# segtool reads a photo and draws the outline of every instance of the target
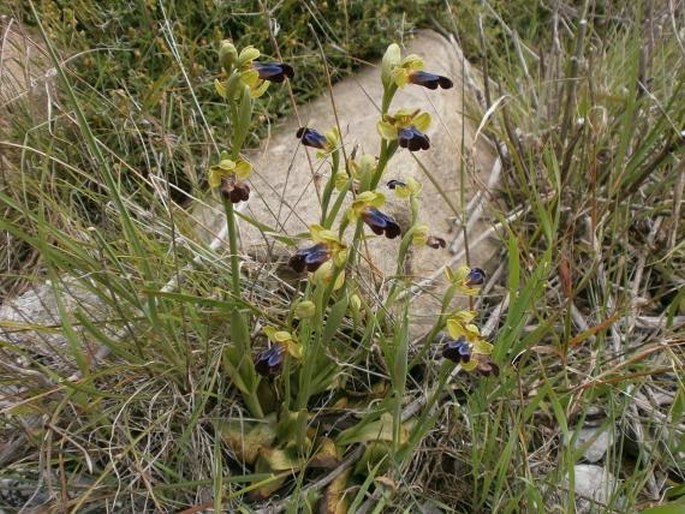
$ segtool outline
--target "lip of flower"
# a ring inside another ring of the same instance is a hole
[[[229,180],[224,180],[221,189],[221,194],[233,203],[238,203],[242,201],[246,201],[249,199],[250,191],[249,185],[243,182],[237,182]]]
[[[434,249],[443,248],[447,247],[446,246],[446,242],[443,238],[436,236],[429,235],[426,241],[426,245]]]
[[[309,128],[305,127],[300,127],[295,136],[301,140],[303,145],[308,146],[319,149],[324,150],[328,147],[328,141],[326,136],[314,129]]]
[[[480,374],[486,376],[498,376],[500,372],[500,368],[489,356],[481,354],[476,354],[477,364],[475,370]]]
[[[309,247],[298,250],[289,260],[289,264],[292,269],[299,273],[303,272],[305,269],[310,272],[316,271],[320,266],[331,258],[332,252],[330,246],[322,242]]]
[[[447,341],[444,346],[442,352],[443,357],[456,363],[467,363],[471,360],[472,352],[471,346],[465,338],[459,338],[459,339]]]
[[[429,89],[434,90],[439,87],[443,89],[449,89],[453,87],[453,82],[447,77],[432,73],[418,70],[408,73],[408,81],[413,84],[420,85]]]
[[[400,180],[394,179],[388,181],[386,185],[389,189],[393,190],[399,187],[402,188],[402,187],[406,187],[406,183]]]
[[[467,287],[471,287],[483,285],[485,281],[486,276],[485,271],[478,267],[474,267],[469,270],[467,275],[464,280],[464,285]]]
[[[258,72],[259,79],[277,83],[283,83],[286,77],[290,79],[294,78],[294,70],[289,64],[276,62],[260,63],[254,62],[251,66]]]
[[[259,353],[255,360],[255,370],[261,375],[267,377],[272,377],[276,375],[280,372],[283,362],[286,350],[285,344],[273,344],[271,347]]]
[[[398,139],[400,147],[409,149],[410,151],[427,150],[430,148],[430,140],[428,136],[417,129],[414,125],[412,125],[400,129],[398,133]]]
[[[362,219],[371,229],[376,235],[380,235],[384,234],[387,238],[392,239],[399,236],[401,232],[400,228],[394,219],[374,207],[368,206],[362,210],[360,214]]]

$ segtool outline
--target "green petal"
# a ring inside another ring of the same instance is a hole
[[[220,168],[213,167],[209,169],[208,177],[208,181],[210,188],[218,188],[221,184],[223,178],[223,174]]]
[[[424,132],[429,128],[431,121],[431,116],[428,112],[424,112],[412,119],[412,123],[419,131]]]
[[[229,159],[222,158],[218,164],[215,166],[225,172],[230,172],[234,170],[236,166],[235,162]]]
[[[289,340],[286,345],[286,349],[291,356],[297,360],[302,360],[302,347],[296,342],[292,340]]]
[[[238,59],[238,55],[237,51],[235,47],[230,40],[223,40],[220,47],[219,52],[219,59],[223,67],[228,71],[237,63]]]
[[[486,341],[478,339],[473,344],[473,348],[474,352],[487,355],[491,354],[494,348],[492,344]]]
[[[409,81],[409,76],[407,71],[404,68],[398,67],[391,72],[392,80],[396,85],[400,88],[406,85]]]
[[[262,82],[258,87],[252,88],[250,90],[250,94],[251,98],[258,98],[262,96],[267,90],[271,82],[267,81],[262,81]]]
[[[461,366],[464,371],[472,371],[476,369],[478,363],[477,363],[476,359],[472,358],[469,362],[465,363],[461,363],[463,364]]]
[[[414,229],[412,236],[412,243],[416,246],[425,246],[427,242],[428,238],[429,227],[426,225],[417,225]]]
[[[377,124],[377,129],[379,134],[383,139],[388,140],[393,140],[397,139],[398,135],[397,129],[393,125],[386,121],[379,121]]]
[[[215,89],[216,91],[222,98],[227,99],[227,90],[223,82],[218,80],[219,79],[215,79],[214,86],[215,84]]]
[[[397,197],[402,198],[407,198],[411,196],[412,192],[408,186],[399,186],[399,185],[395,187],[394,191]]]
[[[234,171],[238,180],[244,180],[250,176],[252,172],[252,167],[250,163],[241,159],[235,166]]]
[[[374,172],[376,167],[376,159],[373,155],[367,154],[363,154],[359,160],[360,176],[364,176]]]
[[[251,46],[247,46],[240,52],[239,59],[239,65],[243,66],[253,61],[260,56],[261,52],[257,49]]]
[[[422,70],[424,67],[424,62],[422,58],[414,54],[410,54],[403,59],[401,63],[402,68],[408,71]]]
[[[385,197],[382,193],[378,192],[373,192],[374,196],[374,198],[367,203],[372,206],[377,208],[382,206],[385,202]]]
[[[292,336],[289,332],[285,331],[277,331],[273,333],[273,339],[275,342],[284,343],[293,340]]]
[[[422,188],[422,183],[418,182],[418,181],[411,177],[409,177],[406,182],[407,186],[407,187],[412,194],[417,194],[421,192]]]
[[[339,132],[337,128],[333,128],[325,132],[325,137],[327,141],[328,146],[332,149],[338,147],[340,143],[340,136]]]
[[[259,75],[257,71],[253,69],[249,69],[240,73],[240,80],[246,85],[253,89],[259,86],[260,78],[259,80]]]
[[[311,237],[314,242],[324,242],[328,240],[332,237],[333,239],[337,240],[337,238],[333,232],[324,228],[321,224],[311,224],[310,227],[310,231]]]
[[[464,334],[464,329],[462,323],[455,319],[447,319],[447,328],[449,335],[452,339],[457,339]]]
[[[316,306],[313,301],[306,300],[299,303],[295,306],[294,313],[295,317],[299,319],[308,319],[314,316],[316,312]]]
[[[349,178],[347,174],[344,172],[338,172],[335,176],[335,187],[338,191],[342,191],[345,188]]]

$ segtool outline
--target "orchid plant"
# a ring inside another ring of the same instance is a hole
[[[411,246],[446,247],[445,240],[419,221],[421,183],[412,178],[388,177],[386,186],[401,200],[409,202],[410,225],[404,228],[384,210],[386,196],[378,189],[387,172],[389,161],[400,151],[430,151],[430,113],[406,106],[390,112],[396,90],[413,85],[435,90],[454,87],[450,78],[424,70],[424,60],[415,55],[403,56],[399,46],[391,43],[383,57],[381,71],[383,95],[377,128],[381,140],[378,154],[357,156],[342,152],[343,141],[337,128],[322,131],[313,127],[301,127],[294,135],[303,145],[317,150],[316,158],[329,161],[331,172],[323,190],[321,222],[311,226],[307,243],[294,250],[288,263],[302,283],[301,297],[293,301],[290,314],[281,321],[283,325],[263,328],[266,346],[253,336],[254,316],[234,307],[230,317],[230,340],[224,357],[224,369],[253,417],[272,428],[260,431],[257,443],[264,449],[247,455],[243,443],[229,443],[235,455],[258,472],[270,472],[279,477],[256,488],[263,498],[282,487],[287,478],[280,470],[302,471],[308,461],[326,457],[338,463],[348,445],[361,441],[372,447],[387,432],[386,443],[396,450],[407,444],[401,412],[408,368],[407,296],[400,293],[410,285],[400,279],[393,282],[381,308],[374,312],[352,273],[361,243],[370,236],[397,240],[398,277]],[[266,92],[270,84],[295,79],[293,67],[282,62],[260,61],[261,51],[249,46],[239,51],[231,41],[224,41],[218,53],[224,75],[214,83],[217,92],[226,102],[233,135],[230,146],[209,169],[208,182],[222,197],[228,229],[232,278],[230,296],[236,306],[242,298],[235,205],[249,200],[252,166],[241,152],[251,125],[254,102]],[[390,331],[392,337],[378,336],[393,392],[376,417],[340,432],[335,440],[314,430],[313,399],[342,380],[338,350],[328,346],[346,318],[375,327],[390,323],[386,314],[399,307],[402,317]],[[497,365],[489,358],[493,348],[481,335],[473,310],[459,309],[446,315],[437,315],[432,335],[445,330],[448,336],[440,353],[447,363],[485,375],[497,374]],[[476,296],[486,277],[482,268],[465,266],[447,272],[450,287],[444,305],[449,305],[452,295]],[[240,441],[246,429],[243,422],[225,427],[227,441]],[[370,453],[361,460],[369,466],[379,463]],[[430,351],[431,340],[421,353]]]

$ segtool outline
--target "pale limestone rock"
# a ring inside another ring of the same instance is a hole
[[[611,501],[615,492],[620,486],[620,481],[611,473],[602,466],[584,464],[574,465],[574,489],[576,500],[576,513],[583,513],[598,512],[611,503],[614,508],[618,508],[618,504],[624,502],[620,501]],[[562,486],[567,489],[570,484],[568,475],[564,480]]]
[[[583,457],[588,463],[595,463],[599,461],[603,458],[612,442],[612,436],[610,431],[605,428],[585,427],[578,429],[578,433],[574,445],[576,449],[584,448]]]

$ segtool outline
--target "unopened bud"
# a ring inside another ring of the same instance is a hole
[[[238,63],[238,53],[236,48],[230,40],[222,40],[219,52],[219,57],[220,63],[224,69],[228,72]]]
[[[306,300],[299,303],[295,308],[295,317],[299,319],[308,319],[314,316],[316,311],[316,305],[311,301]]]

